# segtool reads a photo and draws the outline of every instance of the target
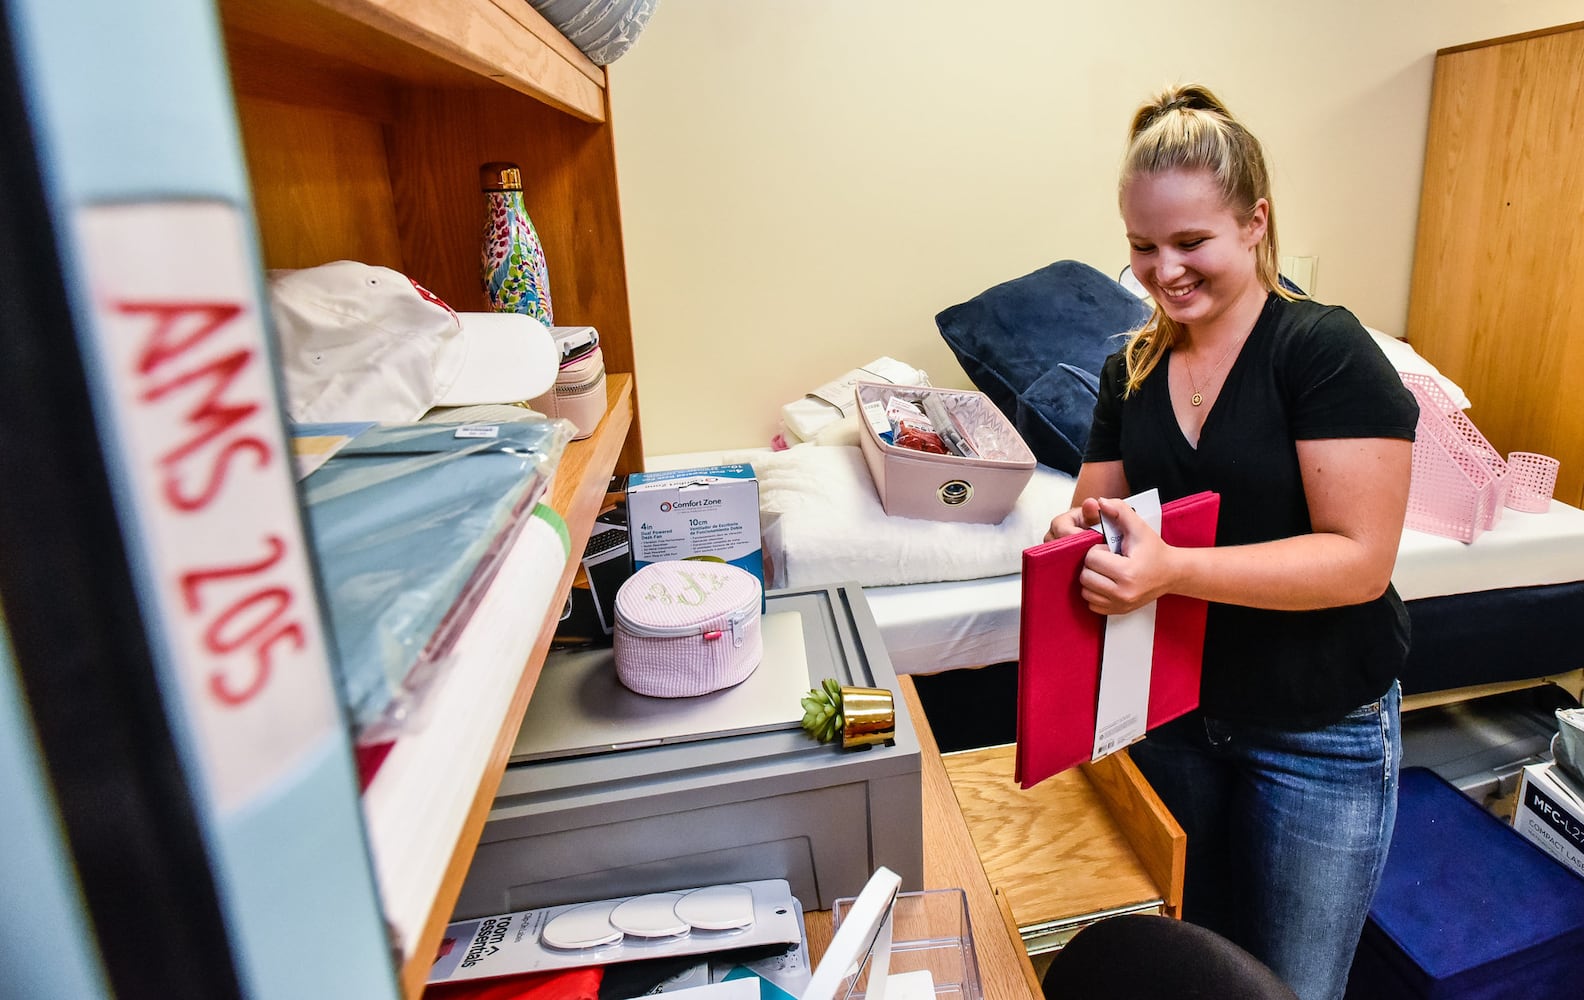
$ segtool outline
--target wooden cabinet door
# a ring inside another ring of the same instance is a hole
[[[1502,455],[1515,450],[1539,452],[1561,460],[1555,497],[1575,506],[1584,503],[1584,313],[1584,117],[1584,25],[1580,24],[1440,51],[1436,60],[1407,338],[1442,371],[1463,386],[1472,401],[1469,417]]]

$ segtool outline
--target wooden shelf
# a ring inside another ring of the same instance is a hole
[[[634,359],[606,75],[522,0],[222,0],[219,10],[265,268],[302,268],[347,258],[393,268],[419,282],[460,311],[485,310],[477,257],[484,210],[477,170],[486,161],[517,162],[524,176],[524,201],[546,253],[556,324],[595,326],[607,369],[607,415],[591,438],[567,446],[546,500],[566,523],[571,554],[582,553],[612,472],[642,468]],[[460,681],[433,696],[433,717],[398,741],[363,797],[365,820],[404,997],[418,997],[458,896],[580,560],[555,560],[550,539],[523,535],[461,636],[447,677]]]
[[[450,667],[443,683],[458,690],[437,690],[424,724],[396,745],[364,795],[364,811],[388,922],[401,955],[403,995],[420,995],[435,951],[450,919],[578,565],[541,545],[527,551],[513,550],[458,643],[465,656]],[[572,552],[580,552],[605,495],[605,485],[621,449],[631,415],[631,377],[620,374],[608,380],[608,413],[592,438],[568,445],[545,502],[566,520]],[[526,606],[542,610],[534,622],[522,622]]]
[[[444,4],[390,0],[222,0],[223,27],[264,263],[268,268],[302,268],[345,258],[390,267],[421,283],[459,311],[486,310],[477,258],[485,208],[477,171],[487,161],[517,162],[524,180],[524,200],[546,254],[556,324],[598,328],[607,372],[633,373],[635,366],[613,135],[606,117],[605,76],[521,0],[462,0]],[[531,86],[496,65],[520,50],[538,54],[525,60],[569,66],[570,91],[554,84],[556,73]],[[634,472],[643,462],[637,407],[618,468]],[[495,51],[503,37],[511,53]]]
[[[220,9],[231,48],[279,51],[280,47],[315,53],[329,60],[359,66],[405,82],[439,86],[504,87],[592,123],[606,120],[604,73],[523,0],[232,0],[221,0]],[[311,76],[317,60],[281,64],[283,71]]]

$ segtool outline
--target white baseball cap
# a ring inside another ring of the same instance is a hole
[[[541,322],[520,313],[456,313],[442,300],[406,276],[390,268],[343,260],[305,269],[268,271],[268,290],[280,348],[290,419],[299,423],[362,421],[413,423],[432,407],[521,402],[538,397],[553,387],[560,359],[552,334]]]

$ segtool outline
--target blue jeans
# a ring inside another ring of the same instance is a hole
[[[1354,951],[1383,869],[1395,820],[1401,740],[1399,687],[1394,683],[1385,696],[1320,729],[1298,730],[1216,721],[1195,713],[1159,728],[1130,750],[1133,759],[1188,835],[1183,918],[1216,930],[1259,958],[1292,986],[1302,1000],[1332,1000],[1342,997]]]

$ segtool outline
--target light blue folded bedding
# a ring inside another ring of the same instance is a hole
[[[378,426],[363,432],[303,482],[305,513],[321,583],[341,696],[362,741],[396,730],[441,666],[448,648],[542,493],[570,434],[564,420],[503,422],[493,438],[457,437],[455,425],[433,424]]]

